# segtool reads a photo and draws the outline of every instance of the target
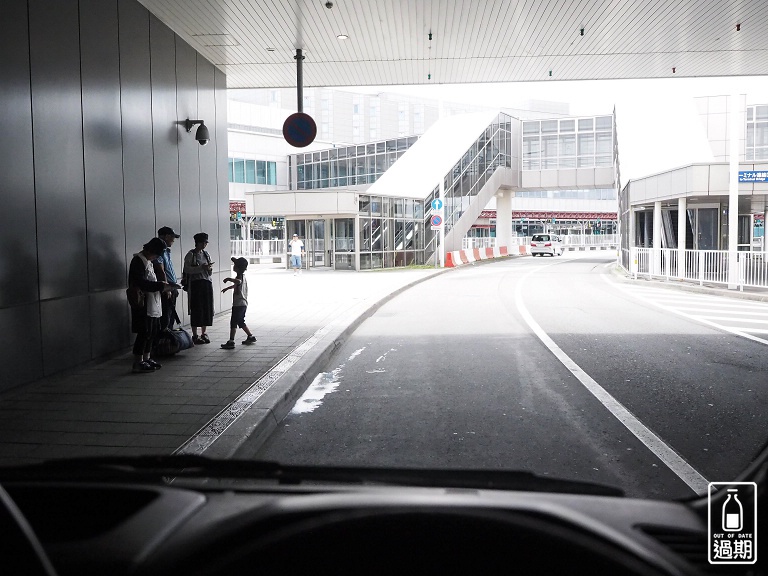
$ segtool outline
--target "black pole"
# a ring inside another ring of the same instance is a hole
[[[297,61],[297,97],[298,101],[297,106],[297,112],[303,112],[303,83],[302,62],[304,58],[302,54],[302,49],[296,49],[296,54],[295,58]]]

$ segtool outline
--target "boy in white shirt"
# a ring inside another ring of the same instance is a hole
[[[233,285],[223,289],[222,294],[228,290],[234,290],[232,312],[230,324],[230,339],[220,347],[224,349],[235,349],[235,344],[234,340],[238,326],[242,328],[248,337],[241,344],[248,345],[253,344],[257,341],[248,328],[245,322],[245,316],[248,304],[247,299],[248,291],[247,282],[244,274],[248,265],[248,261],[244,258],[233,258],[230,259],[234,262],[233,268],[236,274],[236,278],[224,278],[223,283],[231,282]]]

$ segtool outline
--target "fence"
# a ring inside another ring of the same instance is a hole
[[[281,256],[286,254],[286,244],[285,240],[274,239],[272,240],[230,240],[230,248],[232,257],[244,257],[249,258],[258,257]]]
[[[564,249],[576,250],[618,247],[619,243],[619,235],[565,235],[560,237]],[[483,237],[479,238],[465,237],[462,244],[462,249],[489,248],[493,248],[497,246],[495,237]],[[519,236],[510,238],[509,246],[521,246],[530,245],[531,241],[530,235],[525,237]]]
[[[632,247],[622,250],[620,262],[623,268],[635,278],[639,276],[654,278],[676,279],[694,282],[734,285],[743,290],[744,286],[755,287],[768,287],[768,252],[742,251],[736,253],[737,259],[733,279],[729,277],[730,261],[729,252],[724,250],[695,250],[661,249]]]

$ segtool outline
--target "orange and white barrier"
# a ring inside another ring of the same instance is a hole
[[[510,256],[507,246],[502,247],[466,249],[462,250],[447,252],[445,266],[448,267],[455,267],[480,261],[501,257]],[[524,250],[525,247],[521,246],[520,254],[527,254]]]

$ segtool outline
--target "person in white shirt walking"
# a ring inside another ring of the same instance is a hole
[[[291,266],[294,270],[294,275],[295,275],[301,272],[302,258],[305,254],[303,242],[299,239],[298,234],[293,234],[292,240],[290,242],[290,254]]]
[[[247,337],[242,343],[245,345],[250,345],[255,343],[256,339],[250,331],[245,322],[245,318],[248,302],[248,288],[245,273],[248,266],[248,262],[244,257],[236,258],[232,257],[233,267],[236,274],[235,278],[225,278],[222,282],[229,282],[233,285],[223,289],[222,294],[229,290],[233,290],[233,301],[230,325],[230,335],[229,340],[220,346],[225,349],[235,349],[235,344],[234,340],[238,326],[242,328]]]

